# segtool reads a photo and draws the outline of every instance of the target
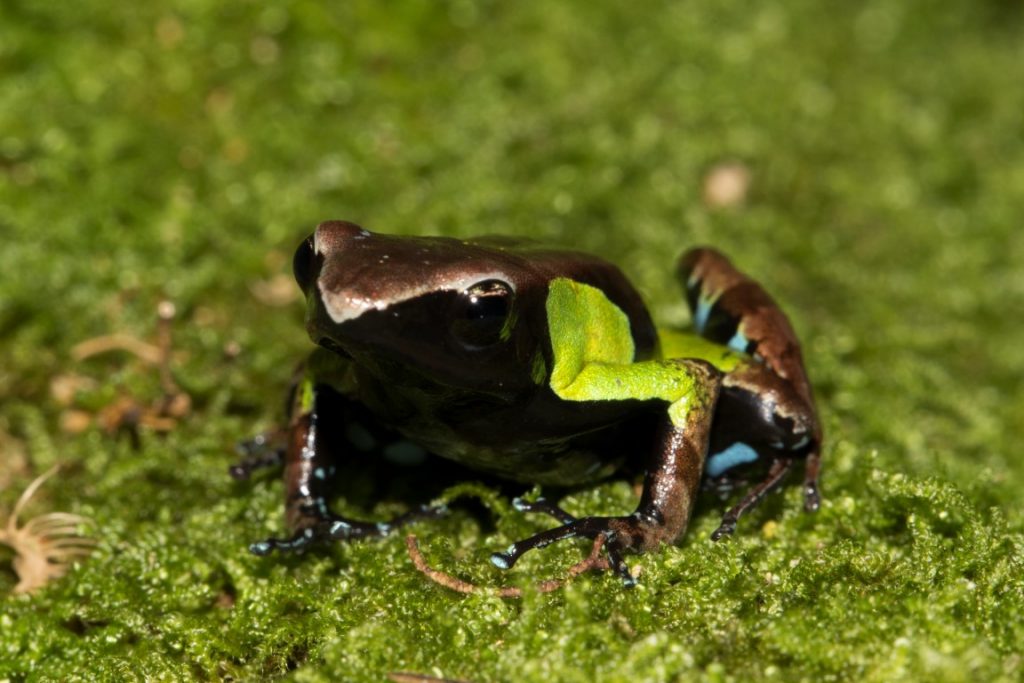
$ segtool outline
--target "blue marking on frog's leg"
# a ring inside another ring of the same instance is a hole
[[[731,339],[727,342],[727,346],[732,349],[741,353],[747,353],[751,345],[751,341],[747,339],[739,327]]]
[[[680,258],[677,265],[677,273],[685,291],[688,304],[695,312],[701,299],[714,301],[714,310],[707,314],[704,324],[698,327],[699,333],[718,343],[726,343],[733,348],[742,341],[738,335],[740,329],[746,342],[744,350],[791,386],[808,424],[809,442],[789,448],[805,459],[804,493],[806,511],[817,510],[821,502],[818,486],[823,436],[816,412],[810,383],[804,366],[799,342],[788,318],[773,299],[757,282],[734,267],[725,256],[710,248],[697,248],[689,251]]]
[[[708,459],[705,472],[708,477],[717,478],[730,469],[742,464],[756,461],[759,457],[758,453],[751,446],[737,441],[724,450],[712,455]]]
[[[696,309],[694,313],[693,320],[694,326],[698,333],[702,333],[706,326],[713,307],[713,302],[701,295],[697,301]]]

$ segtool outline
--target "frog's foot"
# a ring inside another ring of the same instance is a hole
[[[569,519],[562,526],[545,531],[510,545],[506,551],[492,554],[490,559],[493,564],[502,569],[510,569],[522,555],[531,550],[541,548],[561,540],[572,538],[585,538],[594,539],[600,534],[606,538],[605,548],[611,568],[629,588],[637,583],[623,559],[623,552],[629,549],[639,549],[647,546],[649,537],[653,536],[653,527],[643,522],[638,514],[627,517],[595,517],[575,518],[557,506],[542,499],[534,503],[514,502],[517,508],[526,511],[544,512],[560,519]]]
[[[259,434],[247,440],[239,442],[236,446],[236,451],[242,458],[229,468],[229,474],[236,480],[246,480],[257,470],[270,467],[277,467],[283,464],[286,451],[284,443],[284,433],[279,430]]]
[[[765,479],[752,487],[745,495],[742,500],[723,515],[720,525],[711,535],[712,540],[716,541],[734,533],[739,518],[758,504],[764,496],[780,484],[795,462],[787,457],[774,460]]]
[[[517,511],[524,512],[539,512],[553,517],[563,524],[568,524],[577,520],[577,518],[557,505],[542,497],[533,502],[527,501],[520,497],[517,497],[512,499],[512,505]]]
[[[331,514],[325,516],[317,514],[300,523],[301,527],[288,538],[270,538],[250,545],[249,550],[254,554],[262,556],[267,555],[276,550],[280,552],[291,552],[302,551],[314,544],[370,538],[381,537],[414,520],[437,518],[448,512],[446,505],[432,506],[424,505],[385,522],[367,522],[354,520]]]
[[[820,494],[818,481],[819,477],[820,463],[821,459],[819,450],[815,449],[807,457],[805,465],[804,494],[804,509],[809,512],[816,512],[820,507]]]

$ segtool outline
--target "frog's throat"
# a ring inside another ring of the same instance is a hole
[[[372,289],[366,292],[358,291],[354,288],[331,292],[330,279],[322,275],[317,281],[318,296],[327,314],[333,322],[339,324],[356,319],[371,310],[382,311],[393,305],[399,304],[427,294],[443,291],[464,292],[475,284],[490,279],[500,280],[509,284],[514,294],[515,288],[507,274],[497,271],[449,277],[428,277],[415,284],[396,282],[387,278],[386,271],[379,277],[362,278],[362,281],[370,283]]]

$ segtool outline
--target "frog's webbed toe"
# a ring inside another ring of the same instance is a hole
[[[595,539],[599,536],[605,536],[605,548],[611,568],[622,580],[625,585],[630,587],[637,583],[623,559],[623,552],[630,549],[640,549],[644,547],[650,531],[637,515],[626,517],[594,517],[574,518],[559,507],[542,499],[534,503],[527,503],[517,499],[515,506],[520,510],[544,512],[558,518],[564,516],[570,520],[558,527],[544,531],[510,545],[506,551],[492,554],[490,559],[493,564],[502,569],[510,569],[526,552],[543,547],[562,540],[573,538],[584,538]]]
[[[302,551],[315,544],[382,537],[414,520],[438,518],[447,512],[446,505],[430,506],[424,505],[384,522],[368,522],[355,520],[331,514],[325,515],[315,514],[306,521],[300,523],[299,527],[289,538],[271,538],[250,544],[249,549],[253,554],[264,556],[274,551],[285,552],[293,552]]]

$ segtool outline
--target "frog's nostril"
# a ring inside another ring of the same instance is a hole
[[[315,251],[314,236],[310,234],[299,246],[293,258],[293,270],[294,276],[301,289],[306,293],[316,275],[315,268],[317,257]]]

